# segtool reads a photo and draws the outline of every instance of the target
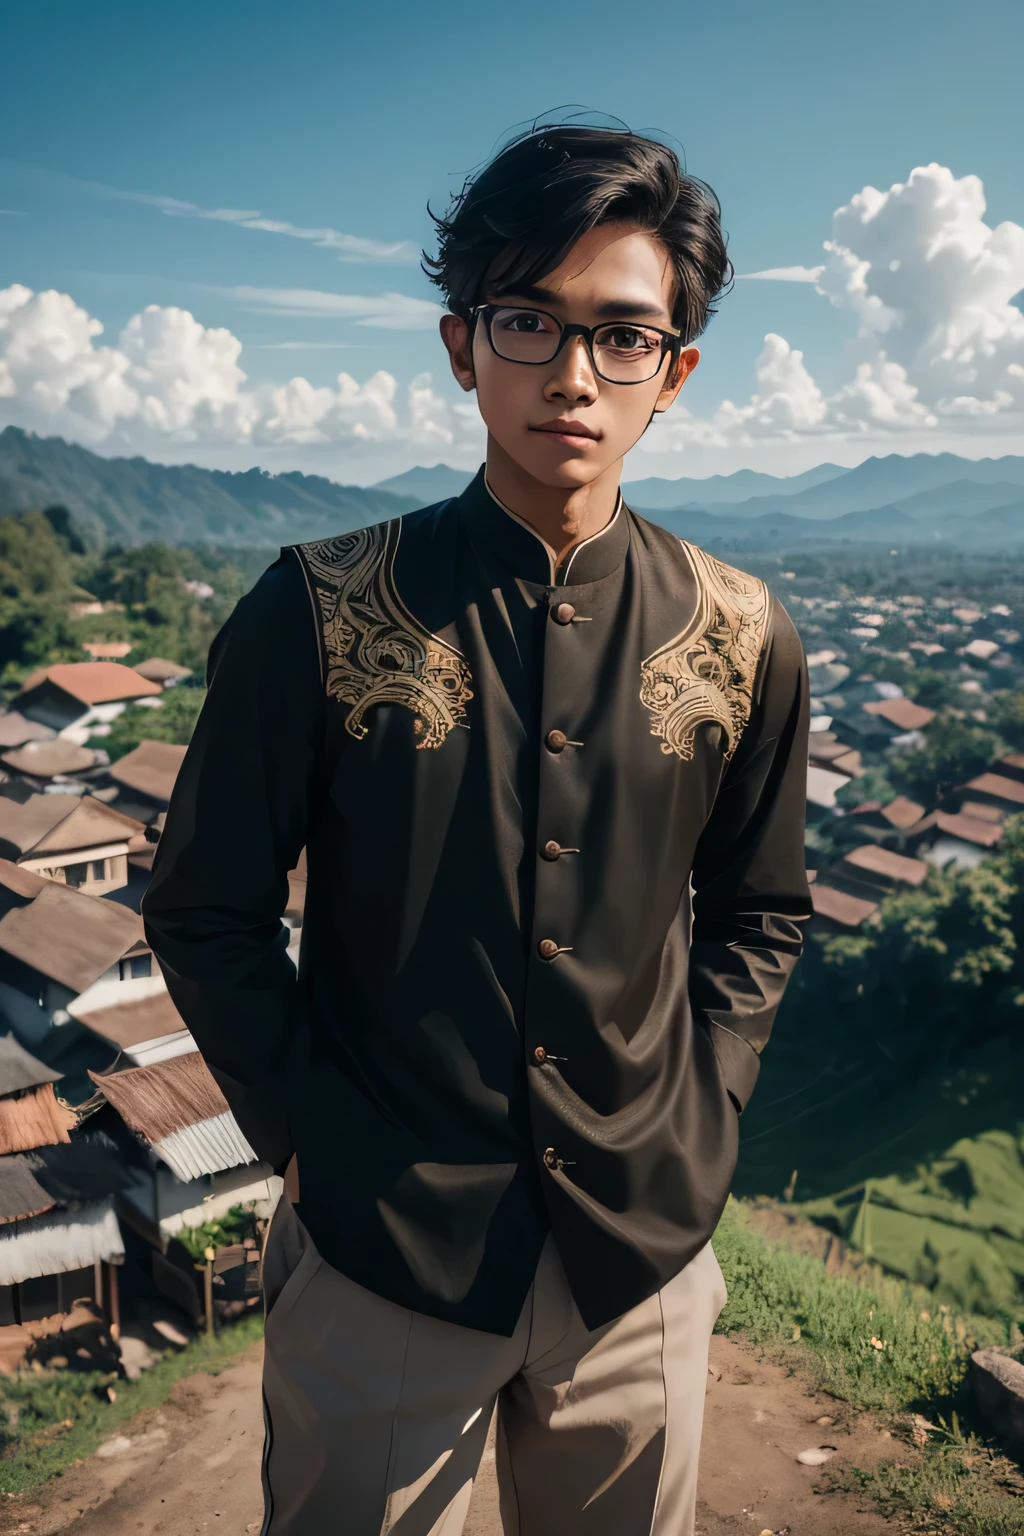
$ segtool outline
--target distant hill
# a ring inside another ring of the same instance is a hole
[[[376,483],[371,489],[394,493],[415,498],[418,505],[426,506],[443,499],[460,495],[472,479],[475,472],[459,470],[443,464],[428,467],[417,466],[400,474]]]
[[[365,526],[461,492],[471,475],[446,465],[416,468],[373,487],[352,486],[297,472],[274,475],[258,468],[239,473],[154,464],[140,457],[108,459],[57,438],[42,438],[11,427],[0,433],[0,515],[63,503],[95,548],[113,542],[134,545],[157,539],[171,544],[210,543],[232,547],[269,548]],[[969,461],[951,454],[874,458],[848,471],[827,464],[785,481],[747,470],[703,481],[648,479],[624,486],[631,507],[694,542],[737,548],[795,548],[842,539],[877,543],[891,537],[907,542],[1006,544],[1019,548],[1024,541],[1024,457]],[[752,485],[776,486],[772,494],[748,495]],[[699,485],[708,488],[700,501],[689,495]]]
[[[779,477],[747,469],[737,471],[729,475],[716,475],[703,479],[666,479],[655,477],[623,484],[623,492],[628,504],[655,509],[668,509],[691,505],[703,507],[736,503],[752,498],[770,495],[785,498],[847,474],[847,469],[831,464],[822,464],[801,474],[789,477]]]
[[[59,438],[42,438],[10,426],[0,434],[0,514],[63,503],[95,546],[114,541],[134,545],[157,539],[171,544],[216,543],[228,546],[275,546],[325,536],[399,515],[421,504],[421,499],[362,487],[340,485],[323,477],[292,472],[274,476],[257,468],[239,474],[190,467],[158,465],[141,458],[107,459]]]
[[[831,518],[845,513],[890,505],[910,497],[920,497],[918,512],[928,506],[924,492],[949,488],[955,482],[969,481],[972,485],[995,485],[1024,487],[1024,458],[1008,456],[997,459],[968,460],[949,453],[933,455],[921,454],[906,457],[895,455],[872,458],[821,485],[808,488],[789,496],[755,496],[733,505],[730,511],[740,516],[757,516],[776,509],[807,518]],[[974,510],[966,504],[962,510]]]

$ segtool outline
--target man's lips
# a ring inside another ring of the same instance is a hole
[[[553,420],[531,428],[534,431],[543,432],[571,439],[577,439],[598,440],[601,434],[581,421],[571,421]]]

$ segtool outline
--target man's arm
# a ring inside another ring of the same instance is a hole
[[[322,758],[323,698],[317,637],[305,582],[296,556],[285,553],[241,601],[213,644],[208,669],[209,693],[178,776],[142,909],[147,937],[159,961],[172,998],[256,1153],[280,1170],[291,1155],[283,1104],[281,1072],[299,1001],[296,972],[287,952],[288,934],[281,920],[288,896],[287,876],[304,846]]]
[[[695,1019],[708,1025],[729,1092],[740,1111],[748,1101],[758,1075],[760,1053],[767,1041],[782,995],[802,949],[801,922],[810,918],[812,907],[805,867],[805,831],[809,698],[807,666],[799,636],[785,609],[773,597],[768,631],[756,674],[750,719],[728,768],[697,846],[692,875],[693,913],[689,992]]]

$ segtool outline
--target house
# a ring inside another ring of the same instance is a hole
[[[17,710],[8,710],[0,715],[0,747],[7,750],[23,746],[28,742],[53,740],[57,733],[50,727],[28,719]]]
[[[974,802],[993,807],[1005,815],[1024,811],[1024,784],[1021,780],[992,771],[986,771],[961,786],[960,791],[964,796]]]
[[[124,708],[127,702],[161,694],[161,686],[143,677],[131,668],[113,660],[57,664],[33,673],[25,682],[16,702],[21,714],[62,734],[73,732],[84,742],[90,725],[109,724]]]
[[[820,874],[810,886],[814,918],[814,926],[827,931],[844,932],[858,928],[877,913],[879,902],[840,889],[823,881]]]
[[[42,791],[49,785],[65,784],[81,788],[81,776],[91,774],[101,760],[97,752],[60,737],[50,740],[30,741],[19,747],[0,754],[0,760],[9,773],[16,775],[28,790]]]
[[[828,878],[840,888],[869,899],[892,892],[901,886],[919,887],[927,876],[929,866],[924,860],[903,855],[874,843],[868,843],[852,849],[835,865],[828,870]]]
[[[966,814],[962,811],[954,814],[936,810],[923,817],[907,834],[907,841],[919,857],[942,869],[951,859],[959,869],[975,867],[996,847],[1001,839],[1003,830],[1001,823]]]
[[[95,660],[102,660],[121,661],[133,650],[133,643],[107,640],[99,640],[83,643],[82,648]]]
[[[925,708],[904,697],[869,700],[847,716],[844,722],[866,745],[880,746],[900,739],[922,729],[935,718],[936,712]]]
[[[1024,782],[1024,753],[1010,753],[992,763],[992,771],[1009,778]]]
[[[177,775],[184,759],[187,748],[182,745],[144,739],[135,749],[111,764],[105,777],[116,790],[116,799],[112,803],[145,826],[151,826],[167,808]]]
[[[99,984],[132,986],[152,975],[152,957],[144,938],[141,917],[124,908],[41,876],[7,860],[0,860],[0,1015],[33,1047],[50,1030],[54,1014],[67,1013],[69,1005]]]
[[[196,1042],[178,1013],[168,991],[160,988],[97,1008],[74,1005],[69,1011],[92,1030],[118,1047],[133,1065],[148,1065],[197,1050]]]
[[[151,657],[134,665],[133,669],[142,677],[165,688],[176,686],[182,679],[192,676],[192,670],[167,659],[156,657]]]
[[[821,767],[814,763],[809,763],[807,773],[807,818],[809,822],[820,821],[837,809],[836,792],[850,782],[850,776]]]
[[[122,1120],[120,1144],[131,1182],[116,1197],[120,1218],[148,1242],[152,1249],[152,1276],[158,1288],[190,1313],[196,1308],[195,1274],[178,1269],[166,1256],[174,1233],[222,1215],[235,1204],[250,1203],[258,1215],[269,1216],[280,1185],[270,1165],[257,1160],[201,1056],[196,1051],[154,1064],[94,1075],[93,1082]]]
[[[24,1153],[0,1157],[0,1353],[7,1357],[12,1342],[20,1343],[22,1354],[29,1339],[10,1340],[5,1335],[31,1321],[70,1313],[80,1300],[109,1298],[112,1322],[118,1321],[117,1269],[124,1257],[124,1246],[113,1204],[115,1194],[127,1186],[129,1179],[113,1143],[101,1135],[90,1135]]]
[[[70,1311],[77,1298],[95,1293],[95,1265],[117,1261],[124,1252],[110,1197],[127,1182],[112,1144],[101,1150],[95,1138],[77,1136],[78,1115],[56,1096],[55,1084],[62,1084],[63,1073],[26,1049],[12,1032],[0,1036],[0,1356],[7,1357],[11,1341],[4,1330],[28,1321]]]
[[[134,845],[144,842],[144,824],[90,795],[32,794],[20,803],[7,796],[0,796],[0,856],[12,859],[24,868],[52,880],[101,896],[128,884],[128,856]],[[57,746],[77,751],[69,742],[42,744],[40,752]]]
[[[850,810],[847,814],[865,828],[877,829],[882,834],[905,834],[909,828],[916,826],[925,813],[925,807],[904,796],[897,796],[889,801],[870,800],[863,802]]]

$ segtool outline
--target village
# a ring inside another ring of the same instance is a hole
[[[146,726],[173,701],[174,690],[202,686],[193,669],[154,655],[133,663],[130,643],[92,640],[84,660],[59,662],[25,676],[0,721],[0,1372],[103,1361],[114,1375],[136,1376],[161,1354],[258,1306],[260,1241],[283,1184],[249,1147],[174,1006],[144,936],[140,907],[186,745],[146,736]],[[893,755],[922,749],[938,710],[915,701],[893,676],[927,678],[942,695],[947,720],[990,721],[994,701],[1021,690],[1024,652],[1011,608],[947,596],[822,597],[812,581],[783,570],[772,581],[805,638],[812,696],[807,815],[807,865],[814,906],[812,928],[840,934],[869,930],[887,894],[921,886],[931,866],[970,868],[999,850],[1006,818],[1024,808],[1024,753],[1004,751],[967,780],[932,797],[883,792]],[[302,864],[291,873],[285,922],[297,962],[306,884]],[[103,744],[129,721],[140,744],[112,760]]]

